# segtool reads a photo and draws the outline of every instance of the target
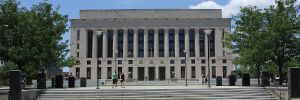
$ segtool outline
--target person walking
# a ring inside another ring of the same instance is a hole
[[[205,75],[202,75],[202,85],[204,84],[206,77],[205,79]]]
[[[117,80],[118,82],[117,76],[115,72],[114,71],[112,75],[113,83],[112,88],[114,88],[114,86],[117,87]]]
[[[120,80],[121,84],[121,87],[124,88],[124,86],[125,76],[123,72],[122,71],[120,78],[121,76],[121,82]]]

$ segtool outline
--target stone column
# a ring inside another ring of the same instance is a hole
[[[208,55],[209,57],[208,52],[208,37],[205,33],[204,37],[205,35],[205,45],[204,43],[205,47],[205,50],[204,48],[205,52],[205,58],[206,68],[206,72],[207,76],[209,72],[210,73],[212,71],[208,72],[208,68],[209,66],[211,71],[211,66],[210,68],[211,65],[208,66],[208,61],[209,63],[208,59]],[[210,64],[211,64],[211,63],[210,62]],[[211,76],[211,75],[210,74],[210,76]]]
[[[164,28],[164,33],[165,31],[164,36],[164,57],[169,57],[169,35],[168,28]]]
[[[186,57],[190,57],[190,50],[189,46],[190,48],[189,41],[189,28],[185,28],[185,50],[187,50],[186,55]]]
[[[128,53],[128,29],[124,29],[126,28],[122,29],[124,30],[123,39],[123,58],[125,58],[126,60]]]
[[[117,29],[113,29],[113,58],[117,57],[117,55],[115,55],[115,51],[118,50],[118,31],[117,33],[118,30]]]
[[[158,33],[158,28],[154,28],[154,51],[153,49],[154,53],[154,57],[158,57],[159,47],[158,48],[159,44]]]
[[[200,40],[199,35],[199,28],[195,28],[195,57],[198,58],[200,57],[200,47],[199,38]]]
[[[179,52],[180,54],[179,47],[179,34],[178,30],[180,30],[178,28],[174,28],[175,32],[175,57],[179,57]]]
[[[103,59],[106,59],[107,58],[107,54],[108,52],[107,51],[108,47],[107,49],[108,44],[107,31],[107,29],[103,29],[103,47],[104,47],[102,52],[103,56]]]
[[[95,58],[96,60],[97,56],[97,30],[93,30],[93,44],[92,42],[93,46],[92,50],[93,48],[92,57],[93,58]]]
[[[134,29],[134,34],[133,39],[134,37],[133,42],[134,42],[133,45],[134,43],[133,50],[133,55],[134,53],[133,57],[136,58],[138,57],[138,34],[137,29]]]
[[[148,31],[145,27],[144,30],[144,58],[148,58]]]

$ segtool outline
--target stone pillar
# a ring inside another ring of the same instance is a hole
[[[144,58],[148,58],[148,31],[145,27],[144,30]]]
[[[21,75],[21,71],[19,70],[11,70],[10,73],[10,83],[9,96],[9,100],[22,100],[22,86]]]
[[[297,67],[290,67],[288,70],[288,90],[289,98],[300,98],[300,94],[299,96],[300,90],[300,78],[299,80],[300,76],[300,69]]]
[[[158,57],[159,47],[158,48],[159,44],[158,33],[158,28],[154,28],[154,51],[153,49],[154,53],[154,57]]]
[[[169,57],[169,33],[167,28],[165,28],[164,31],[165,32],[164,35],[164,57]]]
[[[133,45],[134,43],[133,50],[133,57],[136,58],[138,57],[138,34],[137,29],[134,29],[134,34],[133,39],[134,37],[133,42],[134,42]]]
[[[126,59],[128,55],[128,30],[126,29],[124,29],[123,40],[123,58],[125,58]]]
[[[93,44],[92,42],[93,46],[93,49],[92,47],[93,51],[92,54],[92,58],[95,58],[96,60],[97,56],[97,31],[95,30],[93,30]]]
[[[118,30],[117,29],[113,29],[113,58],[117,57],[117,54],[116,56],[115,51],[119,50],[118,49],[118,31],[117,33]]]
[[[107,49],[108,44],[107,31],[105,28],[103,31],[103,47],[104,47],[102,52],[103,56],[103,59],[106,59],[107,58],[107,54],[108,52],[107,51],[108,47]]]
[[[199,35],[199,28],[195,28],[195,57],[198,57],[196,58],[200,57],[200,47],[199,38],[200,40]]]
[[[178,28],[174,28],[175,32],[175,57],[179,57],[179,53],[182,51],[179,51],[179,34],[178,30],[180,30]]]
[[[207,74],[212,72],[211,71],[211,65],[208,66],[208,61],[209,63],[208,58],[208,37],[205,33],[205,45],[204,43],[205,47],[205,50],[204,48],[205,53],[205,57],[206,69],[206,74],[209,75]],[[210,67],[210,72],[208,72],[208,67]],[[208,76],[210,77],[211,77],[211,74]],[[200,51],[199,50],[199,52],[200,52]],[[211,64],[211,63],[210,62],[210,64]]]
[[[189,41],[189,28],[185,28],[185,50],[187,50],[186,55],[186,57],[190,57],[190,50],[189,46],[190,48]]]

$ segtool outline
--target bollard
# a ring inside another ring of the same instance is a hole
[[[55,88],[63,88],[63,83],[64,79],[63,81],[63,75],[56,75],[55,82]]]
[[[261,83],[261,87],[270,86],[270,82],[269,73],[270,72],[264,71],[261,73],[261,79],[262,79]]]
[[[229,75],[229,86],[235,86],[235,83],[236,79],[235,75]]]
[[[86,87],[86,78],[80,78],[80,87]]]
[[[249,73],[244,73],[242,76],[242,86],[250,86],[250,77]]]
[[[296,67],[290,67],[288,70],[288,90],[289,98],[300,98],[300,94],[299,96],[300,90],[300,69]]]
[[[22,88],[21,75],[21,71],[19,70],[11,70],[10,73],[10,83],[9,96],[9,100],[22,100]]]
[[[55,86],[55,78],[53,78],[55,77],[51,78],[51,87],[54,88]]]
[[[38,73],[37,78],[37,89],[46,89],[46,74],[44,73]]]

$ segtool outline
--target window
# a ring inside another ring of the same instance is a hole
[[[203,64],[205,64],[205,59],[202,59],[201,62]]]
[[[227,63],[227,60],[225,59],[223,59],[223,63]]]
[[[107,62],[108,65],[112,64],[112,62],[113,61],[109,60]]]
[[[80,64],[80,61],[76,61],[76,64]]]
[[[191,78],[196,78],[196,75],[195,66],[192,66],[191,69]]]
[[[176,67],[172,66],[170,68],[170,76],[171,78],[175,78],[175,68]]]
[[[78,29],[77,32],[77,40],[80,40],[80,29]]]
[[[226,78],[227,76],[227,66],[222,66],[223,68],[223,78]]]
[[[101,60],[100,61],[99,59],[98,64],[101,65]]]
[[[91,61],[89,60],[87,60],[87,65],[90,65],[91,63]]]
[[[133,67],[128,67],[128,79],[133,79]]]
[[[79,52],[77,52],[77,57],[79,57]]]
[[[217,62],[216,61],[215,59],[212,59],[212,62],[213,64]]]
[[[107,67],[107,79],[111,79],[112,78],[111,74],[112,76],[112,67]]]
[[[185,60],[181,60],[181,64],[185,64]]]
[[[80,78],[80,68],[76,68],[76,71],[75,76],[78,78]]]
[[[191,64],[195,64],[195,59],[191,59]]]
[[[92,58],[93,46],[93,31],[92,30],[88,30],[87,37],[87,58]]]
[[[175,64],[175,60],[170,60],[170,64]]]
[[[128,60],[128,64],[133,64],[133,60]]]
[[[181,78],[185,78],[185,66],[181,66]]]
[[[216,66],[212,66],[212,78],[216,78]]]
[[[79,43],[77,43],[77,49],[79,49]]]
[[[201,66],[201,72],[202,76],[205,75],[206,75],[206,66]]]
[[[86,74],[87,78],[87,79],[91,79],[91,68],[89,67],[87,67],[87,74],[86,72],[87,76]]]
[[[118,60],[118,64],[122,64],[122,60]]]
[[[101,79],[101,67],[98,67],[98,79]]]

